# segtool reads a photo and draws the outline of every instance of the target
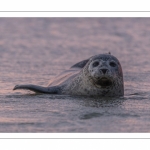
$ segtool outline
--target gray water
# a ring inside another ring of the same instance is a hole
[[[116,132],[150,132],[150,46],[150,18],[0,18],[0,132],[59,132],[74,132],[78,133],[89,132],[105,132],[109,133]],[[94,55],[109,52],[119,59],[123,69],[125,90],[125,95],[121,98],[97,98],[63,95],[36,94],[29,91],[12,91],[13,87],[17,84],[26,84],[30,83],[39,85],[46,86],[51,78],[68,68],[79,61],[86,59]]]

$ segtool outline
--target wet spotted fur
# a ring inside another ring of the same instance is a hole
[[[111,97],[118,96],[123,96],[124,94],[124,89],[123,76],[122,69],[120,63],[117,58],[112,55],[109,53],[107,54],[102,54],[91,57],[88,59],[82,61],[74,65],[68,70],[62,73],[53,79],[51,81],[48,87],[44,87],[33,85],[19,85],[15,86],[14,90],[19,89],[27,89],[32,91],[37,92],[52,94],[59,94],[76,95],[97,96],[113,96]]]

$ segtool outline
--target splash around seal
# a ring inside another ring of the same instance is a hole
[[[26,85],[19,85],[15,86],[13,90],[23,89],[30,90],[35,92],[51,94],[55,94],[76,95],[97,96],[103,96],[114,97],[123,96],[124,94],[124,88],[123,77],[122,68],[120,63],[118,59],[114,56],[110,54],[101,54],[90,57],[90,58],[77,63],[70,68],[54,78],[55,79],[51,79],[49,85],[46,87],[28,84]]]

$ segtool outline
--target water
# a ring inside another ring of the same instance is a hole
[[[150,58],[150,18],[0,18],[0,77],[0,132],[73,132],[81,133],[86,132],[122,132],[150,132]],[[36,94],[29,91],[12,91],[13,87],[17,84],[27,84],[29,83],[46,86],[51,78],[68,68],[77,62],[97,54],[105,53],[110,52],[120,60],[123,70],[124,76],[125,94],[123,98],[98,98],[62,95]]]

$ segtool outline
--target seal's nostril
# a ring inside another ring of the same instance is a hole
[[[107,69],[101,69],[101,71],[105,74],[107,71]]]

